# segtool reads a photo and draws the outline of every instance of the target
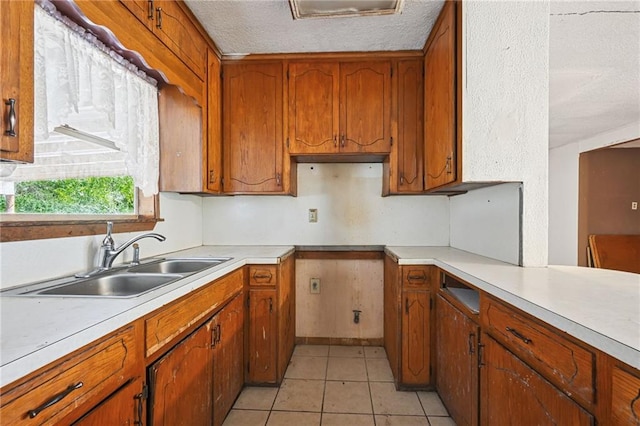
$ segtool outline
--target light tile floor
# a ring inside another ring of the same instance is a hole
[[[284,381],[280,387],[246,387],[240,395],[223,426],[374,426],[455,426],[436,392],[395,391],[390,367],[384,349],[380,347],[298,345],[295,350],[286,372]]]

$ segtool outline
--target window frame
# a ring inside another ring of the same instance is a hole
[[[138,214],[132,215],[51,215],[25,214],[0,215],[0,242],[11,242],[55,238],[100,235],[105,233],[105,225],[108,220],[114,223],[114,233],[148,231],[153,230],[157,222],[164,221],[159,216],[159,195],[144,197],[140,190],[136,189],[137,193],[137,208]]]

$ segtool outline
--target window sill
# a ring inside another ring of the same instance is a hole
[[[72,217],[66,216],[62,219],[58,219],[54,216],[30,215],[21,215],[21,217],[8,217],[4,215],[0,219],[0,242],[22,241],[55,238],[97,235],[106,234],[106,220],[114,222],[114,233],[149,231],[155,227],[156,223],[164,220],[151,216],[115,216],[111,217],[105,216],[80,216]]]

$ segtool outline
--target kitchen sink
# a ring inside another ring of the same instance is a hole
[[[128,271],[132,273],[148,273],[171,274],[190,274],[224,263],[232,258],[198,258],[196,259],[165,259],[129,268]]]
[[[151,274],[129,273],[121,273],[119,274],[109,275],[74,281],[68,284],[33,291],[21,294],[28,295],[74,296],[95,296],[118,297],[127,297],[136,296],[152,290],[182,278],[184,276],[177,274]]]

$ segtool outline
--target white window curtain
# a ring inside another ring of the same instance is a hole
[[[35,102],[35,165],[18,166],[8,180],[58,179],[97,176],[133,176],[134,184],[147,196],[158,193],[159,153],[158,94],[155,81],[99,42],[95,37],[61,16],[46,2],[35,10],[35,43],[34,76]],[[65,125],[111,141],[115,144],[116,149],[76,140],[54,132],[55,127]]]

